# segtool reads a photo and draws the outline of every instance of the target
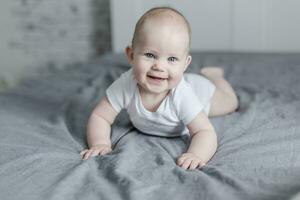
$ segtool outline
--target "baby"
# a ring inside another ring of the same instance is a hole
[[[168,137],[172,137],[189,133],[191,137],[191,142],[187,151],[177,159],[177,165],[185,169],[193,169],[204,166],[213,156],[217,148],[217,139],[215,131],[208,117],[223,115],[235,111],[238,105],[236,94],[228,82],[224,79],[222,69],[215,67],[204,67],[199,74],[184,74],[192,59],[189,52],[191,37],[190,25],[183,15],[175,9],[166,7],[158,7],[149,10],[137,22],[131,46],[126,47],[126,54],[132,68],[120,76],[106,91],[106,95],[94,109],[89,119],[87,127],[87,138],[89,149],[83,150],[80,154],[84,160],[96,155],[104,155],[112,151],[110,138],[111,126],[121,109],[126,109],[133,125],[142,132],[148,134]]]

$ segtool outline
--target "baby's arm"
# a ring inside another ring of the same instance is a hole
[[[214,129],[207,116],[202,112],[197,115],[197,117],[187,126],[191,134],[192,138],[191,143],[186,153],[183,154],[178,158],[177,163],[180,166],[185,169],[189,168],[190,169],[194,169],[198,167],[201,167],[207,163],[212,157],[216,151],[217,147],[217,137]]]
[[[90,157],[100,155],[98,154],[103,155],[110,152],[112,150],[111,147],[110,135],[111,129],[111,125],[114,121],[118,113],[114,110],[107,98],[108,97],[104,97],[92,112],[92,113],[88,121],[87,130],[87,140],[89,148],[89,149],[82,150],[80,154],[84,160],[89,158]]]

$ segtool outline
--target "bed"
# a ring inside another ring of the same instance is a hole
[[[112,128],[113,152],[107,155],[95,157],[85,161],[81,160],[79,152],[86,147],[85,126],[90,113],[94,106],[105,93],[105,88],[129,67],[123,54],[107,54],[85,64],[69,67],[62,70],[53,70],[38,77],[26,80],[18,87],[0,93],[0,199],[7,200],[24,199],[33,200],[98,199],[113,200],[192,199],[269,200],[291,199],[300,189],[300,54],[261,54],[249,53],[193,52],[193,61],[187,71],[197,73],[201,67],[209,65],[220,66],[225,69],[225,75],[238,94],[240,106],[236,113],[211,119],[218,136],[218,150],[210,162],[200,170],[184,170],[175,164],[175,160],[187,147],[190,138],[184,137],[168,138],[146,135],[138,132],[130,123],[126,112],[121,112]]]

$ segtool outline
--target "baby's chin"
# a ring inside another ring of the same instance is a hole
[[[148,93],[157,94],[157,95],[165,93],[167,93],[171,90],[167,87],[158,86],[154,85],[149,84],[142,86],[143,85],[138,85],[140,91]]]

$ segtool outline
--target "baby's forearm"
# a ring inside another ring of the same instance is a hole
[[[100,116],[97,115],[93,113],[92,114],[89,119],[87,127],[87,140],[89,147],[95,146],[100,144],[104,144],[111,145],[110,136],[111,128],[111,124]]]
[[[189,147],[187,152],[192,153],[200,158],[203,163],[207,163],[212,157],[215,153],[217,149],[217,137],[215,132],[210,130],[206,130],[208,131],[201,131],[197,133],[193,134],[190,146]]]

